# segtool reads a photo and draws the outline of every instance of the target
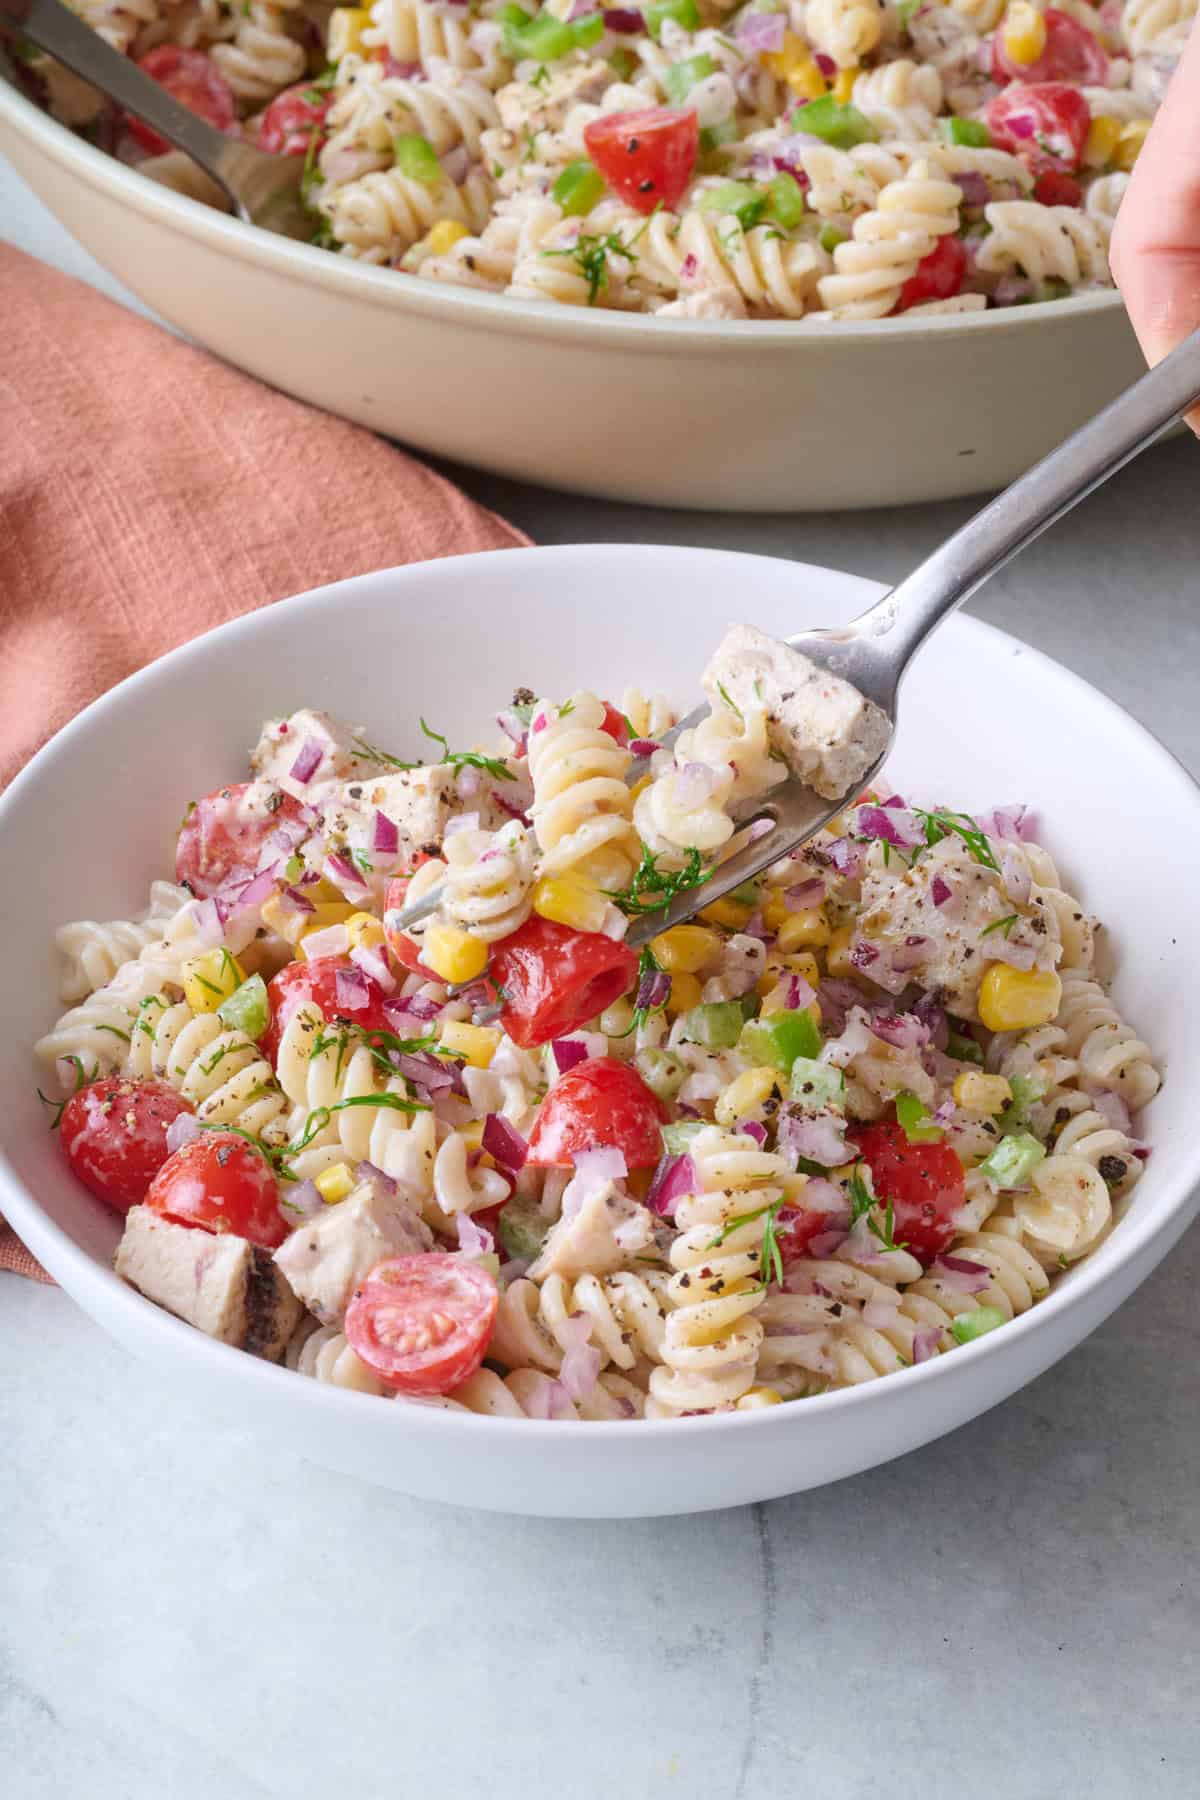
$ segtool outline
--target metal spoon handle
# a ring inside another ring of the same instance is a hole
[[[847,662],[854,683],[891,711],[899,676],[934,628],[1015,555],[1140,452],[1200,400],[1200,331],[1196,331],[1151,371],[976,514],[903,581],[855,623],[855,643]]]
[[[0,35],[21,35],[63,64],[75,74],[104,92],[110,99],[142,119],[196,161],[236,204],[236,199],[221,172],[231,141],[171,96],[168,91],[97,34],[59,0],[0,0]]]

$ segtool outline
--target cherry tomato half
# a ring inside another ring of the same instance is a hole
[[[276,1178],[265,1158],[244,1138],[233,1132],[206,1132],[170,1156],[152,1180],[145,1201],[150,1208],[175,1223],[216,1233],[232,1233],[268,1250],[279,1246],[290,1233],[279,1211],[279,1192]]]
[[[1041,56],[1033,63],[1021,64],[1012,60],[1005,51],[1003,29],[996,30],[992,40],[992,77],[998,82],[1044,83],[1067,82],[1081,85],[1108,86],[1108,58],[1093,32],[1073,18],[1055,8],[1047,8],[1042,16],[1046,30],[1046,44]]]
[[[480,1367],[499,1305],[496,1279],[478,1263],[438,1253],[388,1258],[376,1265],[352,1297],[345,1318],[345,1335],[357,1355],[380,1379],[402,1393],[428,1396],[448,1393]]]
[[[1054,170],[1048,170],[1038,177],[1034,187],[1034,199],[1045,206],[1064,206],[1079,207],[1083,202],[1083,189],[1073,176]]]
[[[585,126],[584,140],[588,153],[612,190],[638,212],[649,215],[657,206],[674,207],[689,183],[699,150],[699,126],[695,110],[652,108],[633,112],[605,114]]]
[[[529,1140],[529,1163],[541,1166],[570,1166],[578,1152],[600,1147],[615,1147],[623,1153],[628,1170],[654,1167],[663,1155],[661,1125],[668,1117],[667,1110],[632,1067],[614,1058],[595,1058],[578,1064],[556,1080],[539,1109]]]
[[[387,1028],[387,1019],[383,1009],[385,996],[376,983],[358,971],[349,958],[344,956],[327,956],[289,963],[271,979],[267,988],[270,1016],[268,1030],[261,1041],[263,1050],[274,1067],[282,1034],[293,1015],[304,1005],[312,1004],[326,1022],[338,1017],[349,1019],[369,1031]],[[354,1008],[338,1001],[337,974],[339,970],[355,972],[354,990],[360,991],[366,981],[367,998],[365,1004]]]
[[[954,1219],[964,1200],[964,1172],[959,1158],[948,1145],[911,1143],[898,1123],[892,1120],[853,1129],[849,1135],[871,1171],[875,1195],[883,1202],[891,1202],[894,1209],[894,1236],[897,1243],[902,1243],[927,1267],[953,1241],[955,1230]]]
[[[962,241],[952,234],[940,238],[934,248],[919,263],[915,272],[903,286],[895,311],[901,313],[918,304],[952,297],[960,293],[967,266],[967,255]]]
[[[73,1173],[88,1190],[121,1214],[144,1201],[153,1179],[171,1155],[165,1140],[168,1127],[179,1115],[192,1113],[193,1107],[167,1082],[155,1080],[138,1081],[114,1076],[95,1081],[71,1096],[63,1112],[60,1127],[61,1146]]]
[[[488,977],[503,993],[504,1009],[499,1020],[509,1037],[522,1048],[535,1047],[570,1032],[598,1015],[637,983],[639,959],[622,943],[599,933],[584,933],[535,915],[492,949]]]
[[[1052,169],[1071,173],[1078,168],[1091,122],[1090,108],[1081,91],[1058,81],[1036,84],[1014,83],[992,98],[985,110],[985,121],[996,146],[1020,155],[1036,175]]]
[[[168,91],[174,99],[221,131],[228,132],[235,126],[237,114],[234,93],[205,52],[170,44],[160,44],[138,60],[138,66]],[[126,114],[126,121],[131,135],[149,152],[156,155],[168,152],[173,147],[159,133],[134,115]]]
[[[265,110],[259,123],[258,148],[272,153],[288,155],[306,155],[314,142],[314,131],[319,132],[329,108],[331,96],[314,89],[311,83],[302,83],[284,90],[275,97]]]
[[[176,879],[202,898],[216,893],[236,870],[253,875],[265,840],[281,823],[298,821],[302,811],[300,803],[271,782],[259,781],[227,785],[196,802],[183,821],[176,846]]]
[[[604,717],[600,728],[613,738],[618,745],[625,746],[630,742],[630,733],[626,716],[606,701],[604,707]]]

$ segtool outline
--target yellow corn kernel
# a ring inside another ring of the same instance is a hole
[[[783,1403],[783,1398],[778,1390],[767,1385],[755,1385],[746,1391],[736,1402],[736,1410],[752,1410]]]
[[[1122,134],[1122,125],[1120,120],[1110,115],[1100,115],[1093,118],[1085,142],[1082,159],[1085,166],[1093,168],[1107,167],[1112,160]]]
[[[671,992],[665,1007],[670,1016],[677,1016],[690,1010],[702,1002],[702,992],[701,985],[695,975],[687,972],[677,972],[671,975]]]
[[[185,1000],[195,1014],[215,1013],[220,1006],[243,982],[245,975],[236,959],[224,948],[214,948],[186,960],[180,969]]]
[[[827,83],[816,62],[807,56],[803,61],[797,64],[786,76],[786,82],[791,91],[799,98],[807,100],[820,99],[827,91]]]
[[[337,7],[330,15],[327,36],[327,53],[329,62],[336,63],[349,54],[362,52],[362,31],[371,23],[369,10],[361,8]]]
[[[852,978],[856,972],[850,960],[850,948],[853,936],[853,926],[846,925],[838,928],[832,932],[825,948],[825,963],[827,974],[831,977],[839,979]]]
[[[762,58],[763,63],[776,76],[786,79],[793,69],[811,60],[811,53],[804,39],[794,32],[786,31],[781,49],[777,51],[766,53]]]
[[[791,974],[796,974],[815,988],[821,977],[816,959],[811,952],[802,951],[785,956],[770,955],[765,971],[758,984],[757,991],[764,997],[770,993]]]
[[[1002,28],[1002,41],[1004,52],[1012,62],[1026,67],[1036,62],[1042,55],[1046,47],[1047,31],[1043,15],[1026,0],[1015,0],[1007,11]]]
[[[435,921],[425,931],[421,951],[421,960],[445,983],[456,984],[472,981],[483,973],[488,961],[488,947],[483,941],[456,927]]]
[[[372,915],[362,912],[355,912],[346,921],[348,939],[350,948],[368,949],[378,949],[384,944],[385,936],[381,922]]]
[[[344,1200],[355,1186],[355,1178],[348,1164],[339,1162],[326,1170],[315,1179],[315,1184],[325,1203],[332,1205]]]
[[[834,99],[840,103],[845,104],[850,102],[858,75],[861,71],[856,67],[840,69],[834,81],[832,91]]]
[[[445,218],[437,221],[431,228],[426,237],[426,242],[430,255],[438,256],[447,254],[456,242],[469,234],[467,226],[459,221],[451,218]]]
[[[1053,971],[1019,971],[1004,963],[993,963],[986,970],[981,983],[978,1006],[981,1020],[990,1031],[1008,1031],[1029,1029],[1049,1022],[1057,1013],[1061,999],[1062,985],[1060,977]]]
[[[1132,171],[1150,129],[1150,120],[1135,120],[1129,122],[1122,128],[1117,146],[1112,160],[1116,169],[1124,171]]]
[[[741,930],[752,916],[753,909],[750,905],[736,900],[731,896],[727,896],[710,904],[701,911],[699,916],[707,922],[736,932]]]
[[[586,932],[597,932],[601,930],[607,914],[609,903],[597,885],[583,877],[569,873],[558,877],[543,877],[534,886],[532,898],[533,910],[541,917]]]
[[[777,931],[776,947],[784,954],[806,947],[827,945],[831,939],[832,931],[823,909],[805,909],[789,914]]]
[[[272,894],[261,906],[261,917],[263,925],[290,944],[297,944],[309,915],[285,906],[278,894]]]
[[[337,924],[347,924],[356,911],[349,902],[318,903],[312,913],[303,914],[301,936],[297,944],[297,953],[303,959],[308,953],[305,946],[308,938]]]
[[[745,1071],[735,1079],[716,1101],[715,1116],[719,1123],[730,1127],[739,1120],[754,1115],[775,1092],[780,1072],[765,1065]]]
[[[633,784],[630,790],[631,798],[635,800],[641,793],[651,785],[654,778],[651,774],[647,773],[640,778],[637,782]]]
[[[699,926],[684,924],[670,929],[653,940],[650,946],[661,969],[671,973],[697,974],[720,954],[721,942],[716,933]]]
[[[489,1067],[502,1036],[498,1029],[463,1022],[451,1021],[441,1027],[440,1047],[456,1057],[461,1057],[472,1067],[482,1069]]]
[[[476,1120],[456,1128],[458,1133],[469,1151],[480,1149],[485,1120]]]
[[[1009,1082],[1002,1076],[967,1069],[956,1077],[952,1090],[955,1103],[965,1110],[986,1115],[998,1114],[1011,1102],[1012,1094]]]

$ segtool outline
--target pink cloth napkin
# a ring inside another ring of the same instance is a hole
[[[60,727],[100,693],[166,651],[216,625],[293,593],[381,567],[529,543],[529,539],[417,461],[365,431],[284,396],[165,332],[70,278],[0,244],[0,312],[6,336],[0,367],[0,787]],[[12,1232],[0,1221],[0,1268],[49,1280]]]

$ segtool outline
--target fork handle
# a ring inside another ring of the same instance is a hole
[[[167,90],[97,34],[59,0],[0,0],[0,36],[24,37],[129,112],[134,113],[197,162],[225,192],[236,210],[238,201],[221,174],[222,162],[230,140],[171,96]]]
[[[1200,399],[1200,329],[1135,384],[983,508],[894,589],[855,623],[856,640],[846,662],[849,680],[890,711],[899,677],[933,629],[1021,550],[1154,441]]]

